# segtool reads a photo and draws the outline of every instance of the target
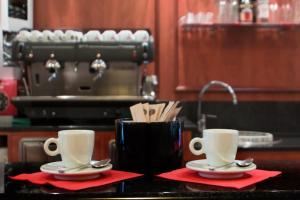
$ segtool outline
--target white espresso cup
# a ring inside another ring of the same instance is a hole
[[[127,30],[122,30],[118,33],[119,41],[124,42],[131,42],[135,40],[135,38],[132,32],[133,31]]]
[[[148,42],[150,37],[148,32],[145,30],[137,30],[134,34],[135,40],[139,42]]]
[[[24,42],[28,41],[30,36],[31,36],[31,33],[30,32],[26,30],[23,30],[21,31],[17,34],[16,39],[18,41]]]
[[[42,41],[43,34],[39,31],[38,30],[34,30],[32,31],[31,32],[31,33],[28,39],[29,41],[34,42],[38,42]]]
[[[79,31],[75,31],[76,40],[79,42],[79,41],[83,41],[83,33]]]
[[[63,130],[58,132],[58,138],[48,138],[44,144],[44,149],[46,153],[50,156],[55,156],[60,153],[63,163],[67,167],[75,167],[87,164],[91,162],[92,155],[93,153],[95,136],[95,132],[91,130]],[[55,150],[50,150],[49,147],[50,143],[55,143],[57,147]]]
[[[238,145],[238,131],[231,129],[204,129],[203,132],[203,138],[196,137],[191,140],[189,144],[189,149],[194,155],[198,155],[205,154],[207,161],[208,165],[213,166],[221,166],[229,163],[234,162],[236,156]],[[202,146],[200,150],[196,150],[194,146],[196,143],[200,143]]]
[[[56,30],[53,32],[54,36],[53,40],[56,42],[61,42],[65,41],[65,35],[63,31],[61,30]]]
[[[113,30],[107,30],[102,33],[103,39],[103,41],[114,42],[118,41],[119,39],[118,34]]]
[[[100,31],[96,30],[91,30],[87,32],[84,36],[84,40],[90,42],[98,42],[103,40],[103,36],[101,35]]]
[[[54,41],[54,33],[52,31],[48,30],[44,30],[42,33],[42,41],[45,42],[50,42]]]
[[[65,41],[68,42],[76,42],[77,40],[77,35],[76,31],[72,30],[67,30],[65,33]]]

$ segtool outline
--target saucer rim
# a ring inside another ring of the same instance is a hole
[[[186,168],[199,172],[203,173],[218,174],[232,174],[243,173],[255,170],[257,167],[255,163],[253,163],[249,166],[244,168],[235,168],[239,170],[232,170],[232,167],[228,168],[223,168],[217,169],[213,171],[211,171],[207,168],[191,166],[191,163],[200,162],[202,162],[199,164],[204,164],[205,161],[207,164],[207,159],[200,159],[198,160],[193,160],[186,163]],[[238,161],[240,160],[236,160],[234,161]]]
[[[86,175],[99,174],[99,173],[107,171],[112,169],[113,166],[110,162],[107,166],[100,168],[94,168],[90,167],[86,168],[73,172],[71,172],[59,173],[58,170],[55,170],[43,169],[44,166],[55,163],[62,163],[62,161],[54,161],[56,162],[52,162],[46,163],[40,166],[40,171],[44,172],[45,173],[56,175],[63,176],[81,176]],[[90,171],[82,171],[87,169],[94,169]]]

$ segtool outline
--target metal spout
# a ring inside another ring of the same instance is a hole
[[[206,120],[205,115],[202,114],[202,105],[203,97],[206,92],[212,86],[217,85],[223,87],[228,90],[232,97],[232,101],[234,105],[236,105],[238,101],[237,102],[237,97],[232,87],[228,84],[224,82],[216,80],[212,80],[214,81],[211,81],[205,85],[203,87],[199,93],[198,99],[198,103],[197,120],[198,128],[199,132],[202,132],[206,127]]]
[[[100,60],[101,54],[99,53],[96,55],[96,59],[92,62],[90,68],[91,66],[92,71],[97,72],[98,72],[96,76],[93,79],[93,81],[96,81],[97,79],[101,78],[104,73],[104,72],[107,68],[107,66],[105,62],[101,59]]]
[[[60,63],[55,59],[55,55],[53,54],[54,53],[50,54],[50,59],[48,60],[47,61],[45,65],[45,66],[49,71],[51,74],[48,79],[49,83],[50,82],[54,79],[56,78],[58,69],[62,68],[61,67]]]

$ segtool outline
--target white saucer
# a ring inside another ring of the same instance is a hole
[[[248,172],[256,169],[256,166],[253,162],[250,166],[246,167],[239,167],[233,164],[232,166],[215,169],[214,171],[209,170],[210,166],[207,164],[207,160],[205,159],[201,159],[203,160],[197,160],[191,161],[186,163],[186,168],[196,171],[198,171],[198,174],[203,177],[211,179],[232,179],[239,178],[243,177],[245,172]]]
[[[40,168],[41,171],[46,173],[54,175],[55,178],[61,180],[71,180],[75,181],[88,180],[98,178],[101,174],[99,173],[112,169],[112,164],[109,164],[108,166],[100,168],[95,168],[89,167],[87,168],[67,171],[63,173],[61,173],[57,170],[62,169],[66,168],[65,167],[62,161],[57,161],[59,162],[53,162],[42,165]]]

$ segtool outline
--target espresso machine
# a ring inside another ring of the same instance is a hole
[[[23,73],[22,81],[23,85],[23,94],[14,98],[13,102],[20,112],[24,114],[31,119],[33,123],[44,124],[55,124],[60,125],[114,123],[114,119],[122,117],[130,117],[129,106],[139,102],[153,102],[156,98],[155,88],[157,84],[156,76],[147,76],[145,72],[148,64],[154,60],[154,40],[149,31],[145,30],[141,30],[138,32],[149,33],[149,38],[136,40],[132,37],[122,38],[117,34],[123,31],[108,31],[105,39],[105,31],[97,31],[99,38],[96,37],[92,39],[85,37],[88,32],[72,31],[60,31],[60,30],[44,32],[35,30],[30,32],[20,32],[13,44],[13,60],[17,62],[22,69]],[[135,36],[132,32],[131,36]],[[99,33],[103,32],[103,36]]]

